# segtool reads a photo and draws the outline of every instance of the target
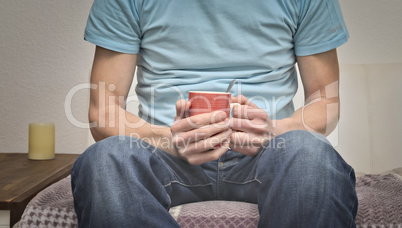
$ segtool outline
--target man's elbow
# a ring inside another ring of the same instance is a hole
[[[339,102],[337,103],[327,104],[327,118],[326,129],[324,135],[327,136],[333,132],[336,128],[339,122],[340,118]]]
[[[102,123],[101,116],[100,114],[99,116],[99,109],[91,107],[90,108],[88,113],[88,117],[90,125],[90,130],[93,137],[96,142],[97,142],[105,138],[102,133],[102,126],[100,126],[100,123]]]

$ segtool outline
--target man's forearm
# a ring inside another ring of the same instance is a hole
[[[104,109],[93,106],[90,107],[89,118],[91,123],[96,123],[95,127],[90,128],[95,141],[99,141],[110,136],[121,135],[125,135],[139,138],[147,142],[156,147],[158,147],[164,150],[170,150],[167,142],[171,137],[169,128],[161,126],[153,125],[139,117],[127,111],[122,107],[116,104],[110,104]],[[162,146],[168,148],[161,148]]]
[[[339,97],[335,97],[329,99],[321,97],[317,97],[304,106],[295,111],[291,117],[279,120],[273,122],[274,126],[274,131],[276,135],[284,133],[291,130],[305,130],[321,134],[325,136],[329,135],[336,127],[339,119]]]

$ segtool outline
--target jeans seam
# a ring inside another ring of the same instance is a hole
[[[182,183],[178,181],[170,181],[170,183],[163,185],[163,187],[167,187],[172,185],[173,184],[179,184],[186,187],[200,187],[209,186],[213,184],[211,183],[203,184],[193,185],[189,185]]]
[[[355,207],[357,199],[358,199],[356,194],[355,193],[354,202],[353,200],[352,211],[354,207]],[[353,222],[355,221],[355,217],[354,219],[352,214],[352,219],[350,223],[350,226],[348,227],[353,227]],[[352,172],[354,171],[353,168],[351,168],[349,173],[349,177],[351,177]]]
[[[353,222],[355,221],[355,217],[354,219],[352,214],[352,219],[350,223],[350,226],[348,227],[353,227]],[[357,197],[358,196],[356,196],[353,203],[352,209],[353,209],[356,203]]]
[[[171,173],[176,173],[166,162],[159,153],[167,153],[167,152],[160,150],[158,150],[158,152],[154,150],[154,151],[150,152],[154,155],[159,159],[170,172]],[[184,186],[188,186],[186,184],[182,183],[180,183],[174,175],[171,178],[175,180],[170,180],[170,182],[166,184],[163,184],[163,188],[164,187],[170,186],[173,183],[178,183]],[[158,149],[160,148],[156,148]]]
[[[164,187],[170,186],[172,183],[176,183],[186,187],[198,187],[212,185],[210,182],[206,184],[192,185],[188,185],[181,182],[177,180],[177,179],[173,174],[172,179],[174,179],[175,180],[170,180],[170,182],[166,184],[163,184],[163,188]],[[176,173],[166,162],[158,153],[154,152],[151,152],[161,161],[162,161],[166,168],[172,173]],[[162,153],[168,153],[163,151],[162,151]]]
[[[166,192],[167,197],[169,201],[167,209],[169,210],[171,207],[171,205],[172,201],[170,195]]]
[[[217,176],[218,180],[217,181],[217,189],[216,196],[217,194],[217,199],[221,199],[220,198],[222,194],[222,188],[223,174],[223,170],[224,162],[218,161],[218,168],[217,173],[218,171]]]
[[[247,181],[241,182],[240,182],[225,180],[221,180],[224,182],[234,184],[246,184],[256,181],[260,184],[263,182],[256,178],[253,179]]]

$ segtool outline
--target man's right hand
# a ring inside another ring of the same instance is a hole
[[[173,149],[174,149],[178,156],[187,161],[193,165],[199,165],[206,162],[216,160],[224,154],[228,150],[231,131],[229,127],[228,118],[225,112],[221,111],[212,112],[189,117],[187,114],[191,104],[191,102],[182,99],[176,102],[176,115],[175,120],[170,129],[172,136]]]

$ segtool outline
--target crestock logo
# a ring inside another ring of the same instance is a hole
[[[98,84],[83,83],[76,86],[71,89],[66,96],[65,101],[65,114],[70,123],[79,128],[117,128],[118,135],[129,135],[131,131],[129,129],[138,129],[148,122],[153,123],[153,116],[157,116],[158,109],[153,107],[159,107],[155,100],[156,94],[162,94],[160,90],[170,91],[163,96],[173,96],[183,100],[187,97],[179,87],[167,84],[163,84],[150,87],[150,96],[146,99],[140,99],[140,103],[145,107],[150,107],[143,119],[138,118],[125,111],[126,104],[133,101],[138,102],[137,96],[133,95],[126,97],[113,95],[117,87],[113,84],[106,85],[105,81]],[[335,129],[335,131],[331,134],[332,138],[331,142],[334,147],[338,142],[338,129],[336,128],[339,117],[339,109],[338,80],[326,86],[323,91],[320,90],[312,94],[305,102],[307,102],[295,113],[300,116],[303,127],[311,132],[319,133],[326,136]],[[270,119],[268,122],[264,122],[252,121],[254,113],[252,108],[249,112],[245,112],[244,121],[248,128],[262,130],[277,127],[280,120],[277,120],[277,113],[284,109],[289,102],[289,98],[285,96],[272,97],[268,98],[260,96],[247,97],[248,101],[256,104],[269,115]],[[97,117],[93,118],[92,122],[83,122],[76,119],[72,112],[72,104],[73,98],[78,92],[85,90],[90,90],[92,95],[96,97],[98,110],[96,110]],[[242,83],[236,83],[236,90],[237,94],[242,94]],[[186,119],[193,128],[199,128],[198,124]],[[183,110],[176,114],[182,118],[186,116]],[[327,126],[322,130],[316,130],[318,125]],[[319,112],[326,112],[319,118],[315,115]],[[267,132],[268,138],[273,138],[273,132]],[[261,142],[256,139],[250,139],[249,142]],[[322,140],[326,141],[323,137],[313,134]],[[159,126],[151,125],[154,128]],[[175,113],[176,109],[171,111]]]

